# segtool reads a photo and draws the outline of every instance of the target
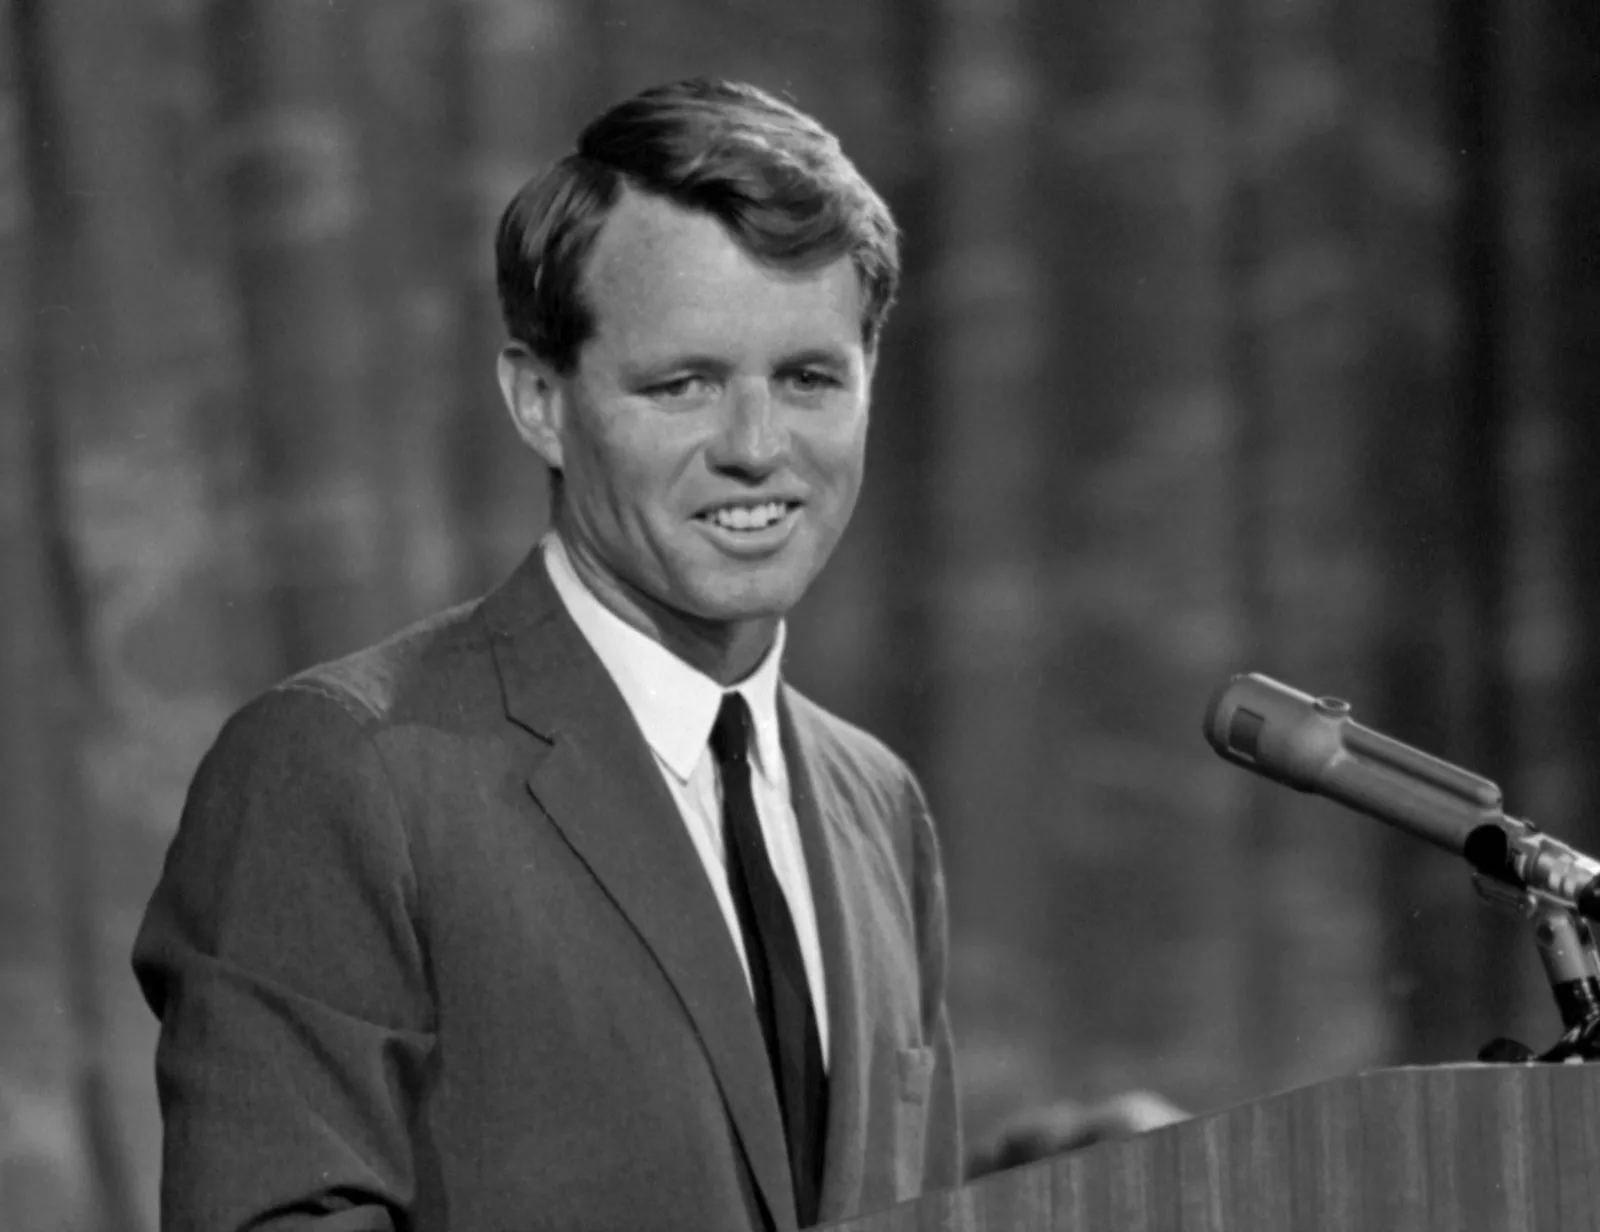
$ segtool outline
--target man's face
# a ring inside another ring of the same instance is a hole
[[[537,434],[523,433],[563,476],[561,528],[580,572],[606,603],[634,625],[657,631],[664,620],[712,626],[774,620],[796,603],[829,557],[851,515],[862,479],[871,364],[861,338],[862,292],[848,257],[801,274],[765,268],[746,254],[712,217],[631,191],[620,201],[597,241],[584,282],[597,327],[571,377],[542,376],[550,433],[542,446]]]

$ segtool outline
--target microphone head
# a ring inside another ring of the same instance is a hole
[[[1226,759],[1255,767],[1263,731],[1275,723],[1296,722],[1315,704],[1313,698],[1258,673],[1234,675],[1214,692],[1207,707],[1203,726],[1206,738],[1216,752]]]
[[[1349,704],[1334,698],[1318,699],[1258,673],[1234,675],[1213,694],[1202,725],[1207,741],[1222,758],[1300,791],[1316,790],[1315,774],[1339,747],[1339,721],[1349,716]]]
[[[1206,708],[1203,723],[1203,730],[1206,740],[1219,755],[1229,760],[1233,760],[1230,734],[1233,718],[1238,709],[1239,684],[1250,677],[1241,674],[1232,676],[1213,691]],[[1241,743],[1250,743],[1248,732],[1241,732]]]

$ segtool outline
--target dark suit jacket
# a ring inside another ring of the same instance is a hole
[[[200,767],[134,950],[135,970],[162,1025],[156,1065],[164,1119],[163,1227],[170,1230],[297,1226],[503,1232],[561,1229],[740,1230],[796,1223],[776,1097],[743,971],[701,864],[650,753],[619,693],[561,604],[536,551],[500,590],[345,660],[304,673],[253,701],[229,721]],[[817,906],[827,979],[831,1094],[820,1217],[827,1222],[957,1182],[960,1148],[945,995],[945,900],[935,834],[913,776],[886,748],[784,686],[779,703],[796,809]]]

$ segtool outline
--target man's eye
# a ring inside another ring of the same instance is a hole
[[[651,396],[668,400],[677,400],[693,397],[704,390],[706,383],[704,378],[697,374],[688,374],[652,384],[647,391]]]
[[[840,381],[833,374],[823,370],[813,369],[800,369],[791,374],[790,381],[798,389],[804,392],[814,392],[839,387]]]

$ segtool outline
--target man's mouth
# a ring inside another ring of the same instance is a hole
[[[756,505],[724,505],[708,511],[698,516],[714,525],[725,530],[740,532],[753,532],[767,529],[781,521],[790,510],[797,507],[794,503],[778,500]]]

